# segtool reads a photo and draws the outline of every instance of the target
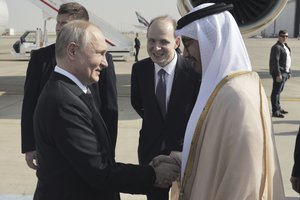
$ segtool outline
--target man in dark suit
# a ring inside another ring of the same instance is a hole
[[[152,186],[167,187],[179,176],[180,169],[170,157],[165,157],[167,161],[157,166],[151,165],[138,165],[115,163],[113,149],[105,123],[95,104],[93,96],[88,85],[98,81],[102,69],[108,66],[105,56],[107,47],[103,33],[94,25],[84,20],[75,20],[65,25],[58,34],[55,48],[57,64],[50,78],[40,96],[34,114],[34,133],[36,145],[38,165],[37,170],[38,181],[33,200],[61,200],[66,199],[79,200],[94,199],[119,200],[119,192],[123,192],[135,194],[142,194],[148,192]]]
[[[141,45],[139,38],[138,32],[137,34],[136,32],[136,36],[134,40],[135,44],[134,47],[136,52],[135,53],[135,61],[136,63],[139,59],[138,58],[139,52]]]
[[[30,168],[36,169],[35,159],[36,157],[35,145],[33,129],[33,114],[40,94],[53,71],[56,65],[55,52],[55,43],[44,48],[34,51],[31,56],[28,66],[24,89],[24,96],[22,110],[21,124],[22,146],[22,153],[25,153],[25,157],[27,164]],[[117,100],[116,77],[112,57],[109,53],[106,57],[109,67],[102,70],[100,82],[92,85],[93,90],[96,94],[95,96],[97,104],[109,131],[112,145],[115,148],[117,136],[118,110]],[[78,3],[72,2],[70,3],[62,4],[58,12],[56,28],[56,32],[58,33],[64,24],[68,23],[70,21],[78,19],[89,21],[89,16],[87,10],[81,5]]]
[[[133,107],[143,120],[140,132],[138,151],[138,156],[140,164],[147,164],[156,156],[161,154],[168,155],[173,151],[182,151],[183,142],[186,125],[195,102],[198,92],[200,80],[200,75],[196,73],[192,66],[179,54],[174,50],[179,46],[180,38],[176,37],[174,33],[176,25],[176,21],[168,16],[162,16],[154,19],[149,25],[147,35],[147,49],[150,57],[133,64],[131,79],[131,103]],[[151,192],[147,194],[148,200],[168,200],[169,187],[166,189],[154,188]],[[164,82],[163,87],[163,99],[161,102],[161,82]],[[163,71],[163,75],[159,74]]]

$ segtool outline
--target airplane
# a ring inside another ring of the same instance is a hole
[[[137,19],[139,23],[139,25],[134,25],[135,27],[140,29],[145,30],[147,29],[150,23],[137,11],[135,11],[135,13],[137,17]]]
[[[8,8],[5,0],[0,0],[0,35],[1,35],[5,32],[8,22]]]
[[[107,22],[88,10],[90,21],[99,27],[100,27],[103,33],[106,38],[106,42],[108,46],[108,52],[111,53],[114,58],[120,58],[125,60],[129,57],[134,55],[133,47],[133,43],[131,39],[122,34],[116,29]],[[19,50],[19,53],[23,53],[28,54],[32,49],[21,48],[26,46],[26,35],[30,35],[29,33],[35,32],[35,37],[39,39],[35,42],[33,42],[36,47],[34,48],[40,48],[40,46],[46,45],[45,42],[47,40],[46,25],[46,21],[50,19],[55,19],[57,15],[60,5],[64,3],[72,2],[75,0],[28,0],[32,3],[38,7],[43,11],[44,22],[44,38],[41,42],[41,37],[40,30],[38,29],[35,31],[30,31],[22,35],[20,39],[14,45],[13,49],[17,54],[18,52],[15,50]],[[27,44],[29,46],[33,46],[32,41],[31,44]],[[23,40],[21,39],[23,35]]]

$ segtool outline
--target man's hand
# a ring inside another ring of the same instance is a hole
[[[180,167],[175,159],[169,156],[161,155],[156,157],[155,157],[151,163],[149,164],[154,168],[156,175],[156,180],[154,186],[162,188],[167,188],[171,186],[173,181],[174,181],[179,177],[180,171]]]
[[[182,152],[177,151],[173,151],[170,153],[170,157],[171,157],[176,160],[177,163],[180,167],[181,169],[182,157]]]
[[[293,175],[290,179],[291,184],[292,182],[292,187],[294,191],[298,192],[300,195],[300,177],[293,177]]]
[[[161,163],[166,162],[172,164],[177,164],[180,168],[181,166],[181,152],[178,152],[172,151],[169,156],[161,155],[158,156],[154,158],[153,159],[151,163],[155,166],[157,166]]]
[[[277,77],[276,75],[276,82],[279,82],[277,83],[282,82],[282,75],[278,75]]]
[[[28,166],[33,169],[36,170],[37,168],[36,152],[37,151],[29,151],[31,152],[26,152],[25,155],[25,159]]]

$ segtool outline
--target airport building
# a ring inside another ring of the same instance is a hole
[[[261,33],[263,37],[277,37],[279,30],[287,30],[288,32],[290,37],[298,37],[300,33],[299,34],[300,24],[300,0],[289,0],[286,5],[284,9],[274,22],[267,26],[268,27],[261,32]]]

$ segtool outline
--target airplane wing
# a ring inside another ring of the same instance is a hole
[[[138,21],[142,26],[147,27],[149,26],[149,23],[139,12],[135,11]]]

